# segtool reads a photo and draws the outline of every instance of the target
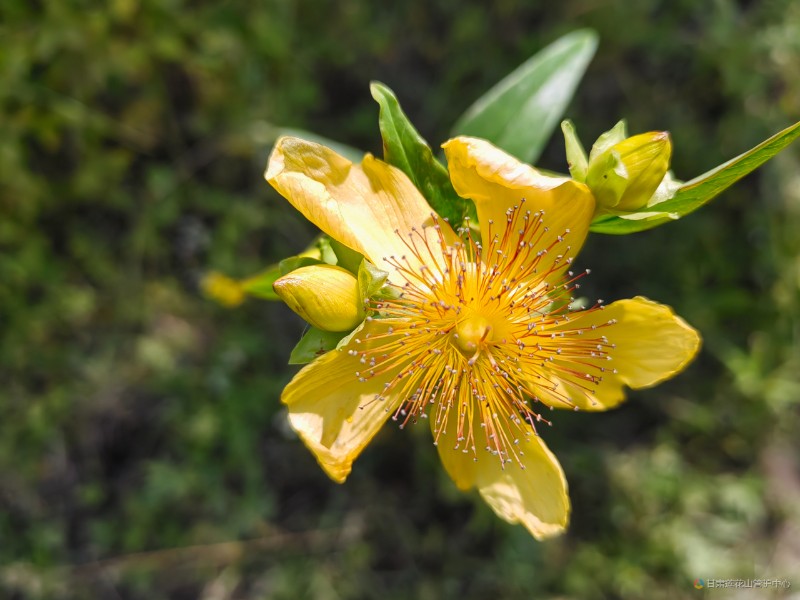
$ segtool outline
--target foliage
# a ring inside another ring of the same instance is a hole
[[[635,236],[591,238],[581,260],[594,271],[581,288],[589,298],[619,299],[641,291],[677,307],[707,340],[702,359],[676,382],[636,395],[618,410],[603,416],[559,413],[545,435],[567,471],[574,508],[573,525],[566,537],[540,545],[461,494],[441,475],[426,430],[387,430],[359,462],[346,486],[333,486],[286,428],[277,397],[289,376],[283,364],[303,325],[279,305],[251,299],[237,312],[218,307],[197,293],[198,274],[208,266],[241,278],[306,247],[313,234],[261,180],[270,143],[283,126],[300,127],[378,154],[377,107],[365,92],[371,79],[387,82],[423,137],[435,144],[447,138],[452,121],[501,76],[568,30],[588,26],[599,32],[600,47],[568,115],[591,140],[624,114],[632,131],[670,130],[676,150],[672,168],[681,180],[706,171],[800,118],[800,8],[790,0],[763,3],[717,2],[495,3],[491,7],[449,2],[348,3],[335,11],[312,0],[245,2],[114,0],[101,10],[84,2],[9,0],[0,9],[4,50],[0,55],[0,248],[0,595],[15,598],[366,598],[695,597],[694,577],[791,577],[798,561],[790,532],[798,527],[796,473],[800,353],[799,153],[795,146],[688,219]],[[564,149],[556,139],[547,146],[538,164],[564,172]]]
[[[560,120],[597,47],[597,35],[591,30],[573,32],[561,38],[529,59],[478,99],[453,126],[453,135],[466,135],[486,139],[523,161],[530,163],[536,162],[554,129]]]
[[[682,217],[698,209],[739,180],[760,166],[787,146],[800,135],[800,121],[778,133],[744,153],[709,171],[685,183],[674,181],[668,176],[664,179],[669,189],[664,199],[659,198],[657,191],[653,196],[653,202],[648,203],[640,212],[603,216],[593,223],[592,232],[623,234],[646,230]]]
[[[370,87],[373,97],[380,106],[379,122],[384,151],[383,156],[385,161],[401,169],[421,192],[433,209],[442,217],[456,227],[460,225],[467,215],[469,202],[457,195],[450,181],[449,175],[444,165],[434,157],[431,148],[415,129],[402,110],[394,93],[382,84],[375,82]]]

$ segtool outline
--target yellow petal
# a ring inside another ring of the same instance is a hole
[[[499,517],[512,524],[521,523],[537,539],[541,540],[562,533],[566,527],[569,519],[570,506],[566,479],[558,461],[539,436],[531,434],[526,440],[522,435],[519,445],[514,448],[522,451],[521,459],[525,466],[524,470],[517,462],[502,464],[499,458],[482,450],[475,461],[472,452],[463,452],[463,447],[456,448],[455,427],[450,427],[451,431],[440,435],[437,447],[443,466],[459,488],[464,491],[472,487],[477,487],[482,497]]]
[[[268,182],[308,219],[328,235],[365,256],[379,268],[388,270],[384,258],[392,255],[401,256],[409,254],[409,249],[404,240],[411,231],[432,224],[432,209],[404,173],[368,154],[360,165],[356,165],[327,147],[292,137],[279,138],[270,158],[265,176]],[[438,247],[438,235],[429,227],[425,227],[423,234],[433,247]],[[441,222],[441,230],[449,242],[456,237],[447,223]]]
[[[493,221],[492,234],[502,234],[506,224],[506,214],[509,208],[522,205],[524,209],[532,212],[543,211],[543,225],[549,230],[543,237],[536,240],[541,249],[549,249],[553,261],[558,254],[566,258],[575,256],[585,240],[595,208],[594,198],[587,186],[569,178],[548,176],[525,164],[484,140],[468,137],[457,137],[443,144],[453,185],[458,194],[475,201],[484,243],[489,239],[489,222]],[[564,244],[558,241],[559,235],[565,239]]]
[[[457,442],[456,423],[446,427],[437,433],[438,424],[437,419],[444,418],[444,414],[439,418],[433,410],[429,417],[432,432],[441,462],[447,472],[461,491],[467,491],[475,485],[475,462],[472,453],[467,449],[467,452],[463,452],[466,448]],[[456,415],[451,412],[447,417],[456,419]]]
[[[651,387],[677,374],[685,368],[698,352],[701,342],[699,333],[673,312],[671,308],[642,297],[614,302],[603,309],[574,314],[567,325],[561,325],[551,330],[582,329],[589,331],[593,325],[615,346],[608,351],[611,360],[587,359],[581,362],[593,364],[605,371],[590,370],[592,374],[598,373],[603,379],[594,389],[594,393],[588,393],[557,369],[572,368],[578,371],[587,372],[586,366],[572,365],[567,361],[557,360],[552,363],[554,378],[559,378],[573,403],[583,410],[602,411],[617,405],[625,399],[625,386],[635,389]],[[550,401],[551,397],[544,395],[540,400],[555,407],[563,408],[570,407],[563,401]]]
[[[393,376],[394,372],[362,382],[356,374],[365,368],[356,357],[347,354],[348,345],[342,349],[329,352],[302,369],[287,386],[282,393],[281,399],[288,407],[290,424],[313,453],[321,466],[333,480],[342,483],[350,473],[353,462],[397,407],[397,402],[394,398],[375,402],[375,396],[383,391],[384,383]],[[369,323],[357,335],[362,337],[378,332],[378,327],[373,323]]]
[[[481,495],[498,516],[511,523],[522,523],[536,539],[542,540],[562,533],[566,527],[569,519],[570,505],[566,479],[558,461],[539,436],[534,435],[519,445],[524,452],[525,469],[512,462],[501,468],[499,460],[484,459],[476,465],[476,484]]]

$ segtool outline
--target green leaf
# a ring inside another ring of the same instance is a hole
[[[239,286],[242,291],[251,296],[266,300],[280,300],[279,296],[274,292],[273,285],[277,279],[296,269],[306,266],[324,263],[335,265],[342,260],[339,253],[351,252],[359,258],[351,272],[355,274],[363,257],[328,237],[320,234],[311,244],[302,255],[292,256],[268,267],[263,271],[255,275],[242,280],[235,280],[227,278],[231,285]],[[350,261],[350,255],[346,256]]]
[[[312,327],[310,327],[304,334],[292,351],[289,360],[289,364],[305,364],[310,362],[325,353],[335,348],[340,340],[347,335],[348,332],[330,332]]]
[[[241,282],[243,291],[252,296],[267,300],[281,300],[273,289],[273,285],[276,280],[282,276],[279,265],[274,265],[258,275],[249,278]]]
[[[800,136],[800,121],[774,135],[750,150],[688,182],[681,184],[672,196],[661,201],[649,204],[641,210],[626,214],[604,215],[595,219],[590,229],[594,232],[612,234],[626,234],[646,230],[680,218],[698,209],[746,175],[753,171],[777,154]],[[655,197],[660,195],[658,190]]]
[[[420,135],[403,112],[395,95],[389,88],[378,82],[373,82],[370,87],[372,96],[380,106],[379,125],[383,141],[384,160],[403,171],[421,192],[435,212],[456,227],[460,226],[469,209],[469,202],[457,195],[451,183],[447,170],[434,156],[429,145]]]
[[[560,38],[529,59],[477,100],[459,119],[453,128],[453,135],[468,135],[486,139],[524,162],[531,163],[536,161],[553,131],[559,122],[597,48],[598,39],[595,32],[587,29],[573,32]]]

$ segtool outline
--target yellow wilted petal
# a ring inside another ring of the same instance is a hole
[[[385,382],[396,374],[396,370],[362,381],[358,374],[364,367],[355,356],[349,355],[348,350],[359,346],[354,339],[349,345],[339,350],[333,350],[303,368],[286,387],[280,399],[288,406],[290,424],[311,451],[325,472],[336,482],[342,483],[350,473],[353,462],[397,407],[399,399],[393,397],[379,401],[374,398],[383,391]],[[365,336],[379,334],[386,330],[375,323],[367,323],[358,335]]]
[[[432,210],[423,197],[403,172],[367,154],[360,165],[355,164],[325,146],[291,137],[279,138],[271,156],[265,175],[268,182],[307,218],[324,232],[350,248],[364,255],[379,268],[388,270],[384,258],[392,255],[403,256],[410,252],[404,241],[412,229],[422,230],[431,241],[431,246],[438,248],[438,235],[428,225],[432,224]],[[442,221],[440,229],[447,240],[455,241],[455,235],[447,224]]]
[[[458,194],[475,202],[484,243],[492,235],[502,233],[506,223],[508,210],[516,205],[531,213],[542,212],[543,226],[548,229],[534,240],[538,248],[549,252],[558,246],[559,236],[566,241],[549,259],[554,260],[558,254],[567,259],[576,255],[584,242],[595,210],[595,201],[588,187],[570,178],[546,176],[484,140],[462,136],[450,140],[443,144],[453,185]]]
[[[299,268],[278,279],[273,285],[274,292],[295,312],[314,327],[332,332],[349,331],[356,327],[364,318],[363,302],[360,296],[358,281],[354,275],[341,267],[330,265],[313,265]]]
[[[540,400],[557,408],[571,408],[575,405],[584,410],[601,411],[614,407],[625,399],[625,386],[635,389],[651,387],[681,372],[697,354],[702,342],[698,332],[673,312],[670,307],[642,297],[616,301],[603,309],[573,314],[568,328],[591,331],[593,326],[606,336],[611,347],[608,351],[609,360],[602,358],[583,359],[583,372],[588,372],[584,365],[594,365],[601,379],[600,383],[592,388],[593,393],[562,375],[557,379],[572,401],[572,406],[550,394],[543,394]],[[553,372],[576,367],[559,356],[552,364]],[[564,325],[547,330],[555,332],[564,329]]]

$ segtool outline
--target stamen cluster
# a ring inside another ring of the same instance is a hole
[[[524,468],[520,440],[536,433],[536,423],[551,423],[532,407],[539,403],[550,407],[561,404],[578,410],[571,398],[580,393],[590,399],[601,380],[613,345],[600,330],[615,321],[587,328],[572,326],[578,280],[590,271],[574,274],[568,270],[572,261],[567,230],[554,237],[544,224],[544,213],[525,210],[523,201],[506,212],[506,223],[489,222],[481,242],[465,227],[456,243],[447,243],[437,216],[433,215],[433,227],[439,235],[429,236],[415,228],[403,238],[410,254],[385,258],[396,274],[389,298],[369,301],[370,320],[380,322],[382,332],[356,340],[350,355],[358,356],[364,368],[355,374],[362,382],[376,377],[387,380],[382,391],[372,401],[386,403],[402,427],[419,419],[431,419],[435,445],[450,428],[456,429],[456,448],[478,460],[479,446],[505,464],[515,462]],[[600,300],[589,311],[603,309]]]

